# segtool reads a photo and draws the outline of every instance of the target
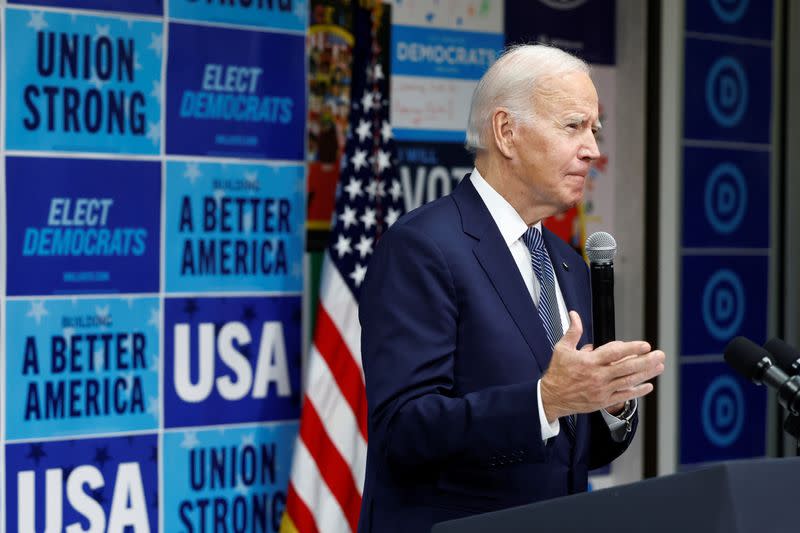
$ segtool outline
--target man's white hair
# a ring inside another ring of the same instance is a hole
[[[485,149],[494,110],[498,107],[506,107],[514,120],[530,123],[535,115],[533,93],[544,78],[576,72],[589,74],[590,68],[586,62],[560,49],[545,45],[535,45],[525,44],[509,47],[486,72],[480,80],[473,94],[466,133],[466,148],[473,153]]]

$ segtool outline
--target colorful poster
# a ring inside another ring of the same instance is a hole
[[[305,230],[304,168],[302,164],[272,165],[207,163],[195,161],[180,162],[170,161],[167,165],[166,208],[166,291],[171,292],[258,291],[301,292],[303,288],[303,257]]]
[[[166,433],[164,439],[164,462],[171,467],[165,470],[164,501],[164,526],[166,531],[181,532],[226,531],[235,532],[264,533],[278,531],[285,504],[292,450],[298,427],[297,421],[265,426],[252,426],[201,431],[179,431]]]
[[[165,357],[163,389],[165,426],[170,428],[265,421],[285,421],[299,418],[301,394],[300,386],[302,301],[300,296],[273,296],[267,297],[169,298],[165,301],[164,337]]]
[[[10,440],[158,429],[159,418],[159,302],[157,298],[106,299],[11,300],[6,305],[7,320],[5,400],[6,410],[6,438]]]
[[[131,531],[157,533],[159,529],[158,438],[154,435],[130,435],[122,437],[7,444],[5,448],[6,531],[22,532],[43,531]]]
[[[235,2],[225,1],[169,0],[169,15],[171,19],[181,19],[212,22],[220,22],[238,25],[254,26],[264,28],[302,32],[306,30],[309,13],[309,7],[308,0],[243,0]]]
[[[305,40],[302,35],[283,34],[171,23],[169,29],[169,57],[167,69],[167,154],[222,156],[300,161],[304,159],[306,71]]]
[[[136,161],[6,157],[7,293],[12,296],[57,294],[159,292],[160,208],[160,165],[156,162]]]
[[[69,13],[7,8],[6,13],[5,51],[6,55],[6,148],[10,150],[43,150],[143,154],[159,154],[161,143],[161,64],[163,44],[162,24],[138,19],[126,19]]]
[[[124,12],[146,15],[154,15],[161,16],[163,13],[163,0],[8,0],[8,4],[21,4],[58,7],[79,9],[113,11]]]

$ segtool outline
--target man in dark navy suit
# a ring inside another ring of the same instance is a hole
[[[648,380],[663,372],[665,355],[645,342],[612,342],[594,349],[590,344],[590,284],[587,266],[571,248],[542,226],[541,219],[562,212],[580,202],[591,163],[600,156],[594,136],[600,127],[597,94],[584,62],[553,47],[525,45],[510,49],[484,74],[472,98],[466,144],[475,153],[475,168],[450,195],[407,214],[384,235],[370,264],[360,303],[363,363],[369,412],[369,450],[359,529],[363,532],[426,532],[437,522],[587,490],[587,471],[608,464],[629,446],[637,424],[636,399],[653,390]]]

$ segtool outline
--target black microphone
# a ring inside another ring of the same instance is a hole
[[[800,377],[796,376],[791,377],[773,363],[767,351],[744,337],[735,337],[726,347],[724,351],[724,358],[727,363],[746,378],[750,379],[757,384],[766,384],[771,387],[777,389],[779,403],[794,415],[800,415]]]
[[[777,365],[789,375],[795,375],[800,374],[800,354],[796,350],[779,338],[772,338],[764,344],[764,349],[768,351],[773,357]]]
[[[587,238],[585,249],[590,265],[592,301],[593,345],[599,347],[615,339],[614,280],[613,260],[617,249],[616,240],[607,232],[595,232]]]

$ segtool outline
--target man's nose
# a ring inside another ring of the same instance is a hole
[[[592,162],[600,158],[600,153],[595,136],[592,132],[588,132],[586,140],[581,147],[578,155],[581,160]]]

